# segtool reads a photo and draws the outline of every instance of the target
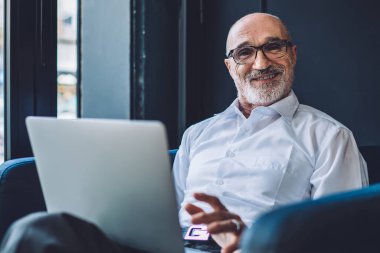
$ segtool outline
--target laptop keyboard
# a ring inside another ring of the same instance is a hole
[[[196,241],[185,241],[184,243],[184,247],[187,248],[195,249],[201,252],[214,253],[220,253],[221,248],[215,243],[214,242],[208,243],[203,242],[199,243]]]
[[[190,240],[184,240],[184,244],[185,250],[186,253],[202,253],[200,252],[207,253],[220,253],[221,249],[221,247],[210,237],[208,241]],[[187,228],[182,228],[182,236],[184,239],[187,229]]]

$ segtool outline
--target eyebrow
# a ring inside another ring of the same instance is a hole
[[[282,39],[278,37],[266,37],[265,40],[266,42],[262,44],[264,44],[270,42],[276,41],[280,41]],[[247,46],[251,46],[251,45],[248,41],[244,41],[246,42],[243,42],[237,45],[239,46],[236,47],[234,48],[239,48]]]

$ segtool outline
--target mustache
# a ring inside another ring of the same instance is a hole
[[[254,79],[256,79],[262,76],[267,75],[283,73],[285,71],[284,68],[283,68],[279,66],[273,67],[275,66],[269,66],[268,68],[259,70],[253,70],[245,75],[245,80],[250,81]]]

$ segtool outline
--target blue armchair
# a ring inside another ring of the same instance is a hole
[[[380,226],[380,183],[366,188],[358,190],[334,195],[316,200],[305,201],[300,203],[276,209],[260,217],[255,224],[244,235],[242,246],[242,253],[337,253],[380,252],[380,243],[378,233]]]

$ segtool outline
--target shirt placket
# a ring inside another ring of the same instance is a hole
[[[223,187],[225,184],[225,180],[224,175],[226,169],[232,169],[236,165],[234,159],[236,158],[239,146],[238,142],[242,141],[242,139],[246,138],[252,133],[253,125],[261,119],[261,118],[265,116],[258,113],[252,115],[248,119],[241,115],[237,115],[236,126],[236,133],[232,139],[233,140],[229,143],[225,153],[225,156],[218,168],[217,167],[216,173],[215,186],[220,188],[218,190],[223,192]]]

